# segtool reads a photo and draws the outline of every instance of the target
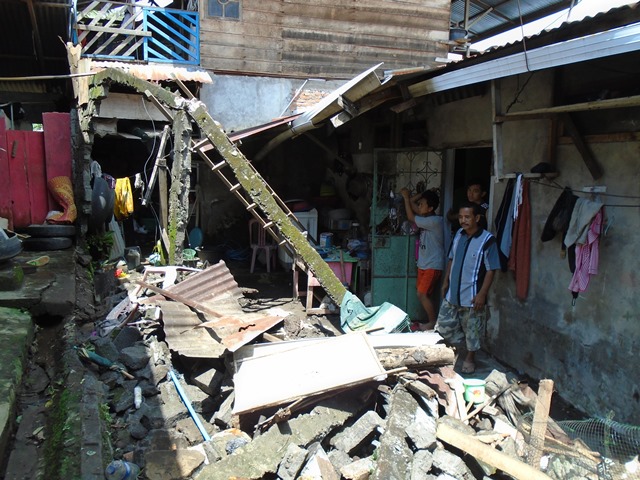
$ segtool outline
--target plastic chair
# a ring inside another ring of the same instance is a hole
[[[258,219],[251,219],[249,222],[249,238],[252,251],[252,255],[250,271],[252,274],[254,270],[256,258],[260,250],[264,250],[266,259],[266,266],[268,274],[271,270],[271,264],[272,260],[275,269],[277,253],[276,253],[277,245],[270,236],[267,239],[267,235],[261,223]]]

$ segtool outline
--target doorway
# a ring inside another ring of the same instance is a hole
[[[446,213],[467,199],[466,192],[469,181],[481,181],[487,193],[485,198],[489,206],[487,213],[488,230],[492,230],[491,200],[491,179],[492,147],[477,147],[475,148],[463,148],[447,150],[445,154],[446,169],[442,212],[446,220]],[[452,236],[452,228],[445,228],[445,246],[449,246]]]

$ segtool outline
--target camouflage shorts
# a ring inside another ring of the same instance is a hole
[[[450,344],[456,345],[465,342],[466,346],[469,351],[476,351],[480,349],[481,335],[486,317],[486,308],[481,311],[477,311],[470,307],[461,307],[450,304],[447,300],[443,300],[438,316],[435,330]]]

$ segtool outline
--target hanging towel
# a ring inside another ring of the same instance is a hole
[[[115,194],[114,213],[118,221],[128,217],[134,210],[132,190],[130,181],[128,177],[116,179],[115,186]]]
[[[531,208],[529,196],[529,180],[523,180],[520,198],[521,202],[518,211],[518,215],[514,225],[512,245],[508,263],[508,268],[515,273],[516,289],[516,294],[518,299],[523,301],[527,299],[530,274],[531,236]]]
[[[567,232],[565,236],[564,243],[567,247],[576,244],[585,244],[587,239],[587,235],[591,222],[603,205],[601,201],[593,201],[583,198],[579,198],[576,203],[572,213],[571,218]]]
[[[495,220],[496,232],[496,238],[499,249],[499,254],[502,272],[506,272],[508,268],[508,258],[510,253],[512,232],[513,228],[513,217],[511,214],[511,207],[513,200],[513,196],[515,184],[515,179],[509,179],[507,183],[503,198],[498,209]]]
[[[604,213],[603,215],[604,208],[602,207],[597,212],[586,233],[586,244],[577,243],[576,248],[576,268],[569,286],[575,297],[577,293],[586,291],[590,280],[590,276],[598,274],[599,254],[599,240],[602,230]]]

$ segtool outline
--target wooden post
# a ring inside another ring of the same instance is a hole
[[[452,427],[443,423],[439,423],[437,427],[436,436],[441,440],[471,455],[478,460],[488,464],[512,476],[518,480],[551,480],[548,476],[542,472],[519,460],[511,457],[484,444],[472,436],[459,432]]]
[[[168,256],[169,264],[182,264],[182,247],[184,242],[188,219],[190,178],[191,166],[190,140],[192,128],[189,118],[184,110],[175,114],[173,126],[174,136],[174,153],[171,171],[171,183],[169,195],[169,222],[167,228],[170,245]]]
[[[530,436],[528,452],[528,464],[534,467],[539,467],[544,445],[550,406],[553,389],[553,380],[548,379],[544,379],[540,381]]]

